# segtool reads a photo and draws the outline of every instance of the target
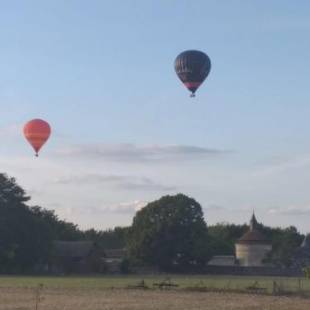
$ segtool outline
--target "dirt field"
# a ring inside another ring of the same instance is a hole
[[[284,297],[260,296],[241,294],[215,293],[208,293],[173,291],[159,291],[115,290],[72,289],[43,289],[42,294],[43,298],[38,307],[39,310],[114,310],[122,309],[123,310],[145,310],[150,309],[173,310],[196,310],[194,309],[227,310],[241,309],[248,310],[270,309],[279,310],[306,310],[310,309],[310,300],[293,297]],[[35,293],[33,288],[2,288],[0,290],[0,310],[22,310],[35,309]]]

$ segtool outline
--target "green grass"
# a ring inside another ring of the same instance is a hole
[[[0,287],[23,288],[33,288],[42,283],[46,288],[60,288],[68,289],[73,288],[92,289],[126,288],[129,286],[134,286],[143,279],[148,287],[153,287],[154,283],[163,281],[165,278],[170,277],[171,281],[178,285],[178,289],[182,289],[192,287],[205,287],[219,289],[243,290],[257,282],[259,287],[267,288],[268,292],[272,292],[273,281],[275,281],[286,289],[293,292],[299,290],[299,280],[303,290],[310,292],[310,280],[295,278],[271,277],[225,276],[191,275],[193,276],[177,275],[158,275],[154,276],[146,275],[132,275],[128,276],[87,276],[83,277],[79,276],[50,277],[40,276],[0,276]]]

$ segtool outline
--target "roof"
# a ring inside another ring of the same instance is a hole
[[[254,211],[253,212],[252,217],[250,221],[250,230],[254,230],[257,229],[258,225],[258,223],[256,219]]]
[[[251,219],[250,222],[250,227],[249,231],[244,234],[237,242],[237,244],[270,244],[271,242],[260,232],[258,228],[259,226],[255,216],[254,211]]]
[[[53,256],[62,257],[86,257],[90,255],[95,246],[95,243],[91,241],[54,241],[53,244]]]
[[[270,242],[262,233],[255,229],[256,230],[250,230],[241,237],[237,242],[237,243],[242,244],[270,244]]]

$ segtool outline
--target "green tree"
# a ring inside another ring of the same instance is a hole
[[[226,223],[219,223],[208,227],[212,251],[214,255],[235,255],[235,244],[238,239],[248,230],[248,226],[244,224],[245,225],[238,225]]]
[[[78,229],[77,225],[60,220],[53,211],[44,209],[38,206],[31,207],[26,204],[30,199],[22,188],[17,184],[15,179],[7,176],[6,174],[0,173],[0,272],[19,272],[32,271],[36,265],[47,263],[52,247],[53,240],[79,240],[83,238],[83,233]]]
[[[30,197],[26,195],[25,191],[17,184],[15,178],[8,177],[5,173],[0,173],[0,202],[3,206],[3,204],[8,205],[22,205],[31,199],[30,198]]]
[[[265,261],[266,263],[270,263],[278,266],[289,267],[292,263],[294,259],[294,255],[297,247],[300,246],[304,236],[298,232],[298,230],[293,226],[285,228],[274,228],[265,226],[259,223],[258,228],[264,235],[269,240],[272,242],[272,250],[268,255]],[[216,255],[235,255],[235,242],[249,229],[247,225],[238,225],[232,224],[220,223],[209,227],[208,230],[211,242],[212,253]]]
[[[144,263],[153,265],[165,270],[177,270],[182,271],[203,266],[206,262],[210,254],[208,244],[208,238],[207,227],[203,217],[203,213],[200,204],[193,199],[181,194],[173,196],[165,196],[158,200],[150,203],[141,210],[136,213],[129,235],[129,240],[128,244],[130,257],[141,261]]]
[[[296,227],[292,226],[285,228],[273,228],[262,226],[262,230],[264,233],[272,242],[273,249],[269,254],[266,261],[275,265],[285,267],[290,267],[293,263],[295,252],[302,242],[304,236],[297,231]]]
[[[30,199],[25,192],[16,182],[14,178],[10,178],[5,174],[0,174],[0,271],[5,272],[20,272],[27,271],[32,268],[35,264],[42,262],[47,258],[49,252],[51,241],[49,229],[44,221],[40,218],[35,216],[30,208],[25,204]]]
[[[115,227],[114,229],[110,229],[102,231],[102,230],[98,231],[94,229],[90,229],[83,232],[83,239],[88,240],[90,240],[94,241],[103,248],[106,249],[110,249],[125,248],[129,229],[129,227]]]
[[[80,231],[77,225],[66,221],[60,220],[53,210],[48,210],[43,208],[39,206],[35,206],[30,208],[32,212],[35,217],[41,219],[48,227],[53,240],[75,241],[83,239],[84,233]]]

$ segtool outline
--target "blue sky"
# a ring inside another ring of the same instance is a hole
[[[309,55],[310,5],[307,1],[299,1],[298,5],[290,1],[60,1],[0,1],[0,103],[1,107],[0,130],[0,163],[3,171],[17,177],[18,182],[32,193],[33,202],[52,209],[66,219],[77,222],[82,228],[94,227],[103,228],[130,224],[135,211],[146,203],[163,195],[181,192],[193,196],[203,205],[208,224],[223,221],[242,223],[248,220],[253,209],[265,224],[276,226],[295,225],[304,232],[309,230],[310,198],[308,186],[310,179],[309,77],[310,73]],[[185,49],[200,49],[211,57],[212,71],[194,100],[176,77],[173,67],[174,58]],[[32,151],[21,136],[21,128],[26,121],[38,117],[48,120],[53,129],[53,134],[38,160],[32,157]]]

